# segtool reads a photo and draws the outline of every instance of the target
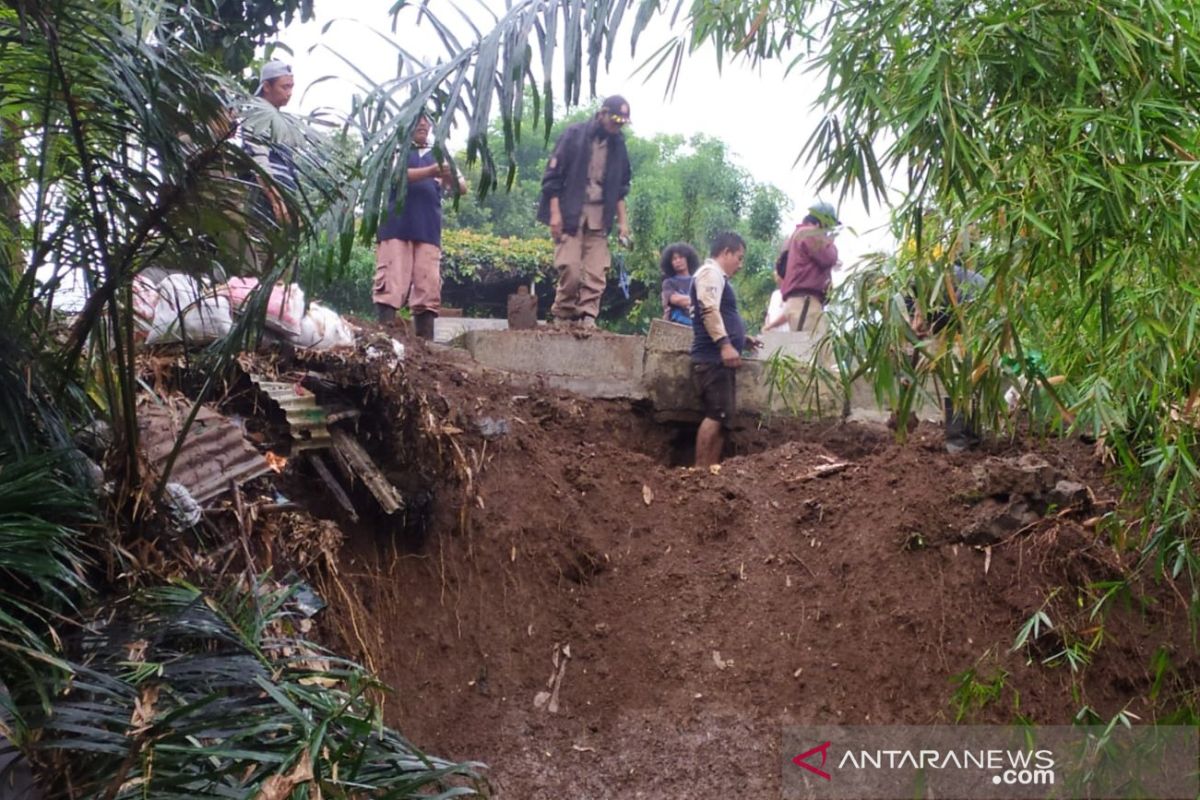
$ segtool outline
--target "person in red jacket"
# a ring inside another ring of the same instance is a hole
[[[809,333],[815,340],[823,337],[828,329],[824,308],[832,282],[831,273],[839,264],[837,247],[834,243],[834,228],[839,224],[834,207],[828,203],[818,202],[808,209],[808,213],[794,231],[789,241],[786,269],[781,287],[789,329]]]

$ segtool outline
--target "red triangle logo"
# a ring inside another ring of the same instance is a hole
[[[818,753],[820,754],[820,766],[824,767],[827,759],[828,751],[831,745],[831,741],[826,741],[820,745],[793,757],[792,763],[809,771],[828,781],[831,781],[831,775],[823,770],[807,762],[809,758]]]

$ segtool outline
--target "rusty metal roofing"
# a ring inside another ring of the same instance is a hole
[[[169,480],[184,485],[197,502],[203,503],[229,489],[231,481],[240,484],[271,471],[265,458],[246,441],[240,427],[208,406],[201,406],[173,466]],[[139,400],[138,417],[141,449],[154,473],[160,476],[191,409],[192,401],[180,396],[172,397],[161,403],[145,396]]]
[[[318,405],[314,394],[296,383],[266,380],[262,375],[251,374],[250,379],[284,411],[294,443],[292,447],[293,453],[308,449],[327,448],[331,446],[330,434],[326,426],[328,421],[326,410]]]

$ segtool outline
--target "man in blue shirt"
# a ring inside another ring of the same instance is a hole
[[[415,127],[407,167],[407,191],[403,205],[397,214],[395,207],[395,193],[391,196],[392,209],[379,229],[373,297],[379,321],[385,324],[394,322],[397,309],[407,305],[412,310],[415,332],[419,337],[432,340],[434,333],[434,320],[440,312],[441,286],[440,266],[442,222],[442,194],[449,181],[458,179],[460,192],[466,192],[466,183],[457,177],[448,163],[439,164],[431,150],[427,147],[431,124],[429,116],[422,114]]]
[[[727,431],[731,429],[736,406],[736,369],[741,366],[741,352],[761,347],[761,341],[746,335],[746,326],[738,311],[736,295],[729,279],[741,268],[746,248],[744,239],[736,233],[725,232],[715,235],[710,248],[710,256],[695,274],[691,290],[693,314],[692,379],[704,407],[704,416],[697,433],[695,466],[701,468],[719,463]]]

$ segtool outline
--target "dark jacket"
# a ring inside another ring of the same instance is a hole
[[[550,198],[558,196],[564,231],[567,235],[577,235],[584,202],[592,138],[603,129],[594,117],[589,121],[573,124],[563,131],[556,143],[543,176],[537,220],[545,224],[550,223]],[[628,194],[632,175],[624,138],[620,133],[609,138],[604,181],[603,222],[605,234],[610,231],[618,202]]]

